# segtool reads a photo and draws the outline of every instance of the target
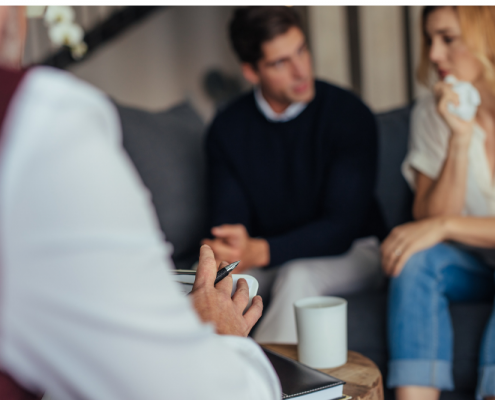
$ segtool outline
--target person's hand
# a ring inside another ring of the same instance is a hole
[[[218,334],[242,336],[246,337],[254,325],[262,315],[263,305],[261,296],[254,296],[251,306],[243,316],[243,312],[249,302],[249,288],[245,279],[239,279],[237,283],[237,287],[233,297],[231,299],[231,293],[233,284],[233,280],[231,274],[219,282],[215,286],[214,283],[218,269],[226,266],[227,262],[222,262],[219,268],[217,267],[212,249],[208,245],[203,245],[200,250],[200,258],[195,280],[191,294],[193,301],[193,305],[203,322],[210,322],[214,324]]]
[[[455,106],[459,106],[459,95],[453,90],[452,85],[440,80],[434,87],[434,93],[437,104],[437,110],[449,127],[454,135],[461,139],[466,141],[468,145],[473,131],[474,123],[474,118],[470,121],[466,121],[448,111],[448,104],[452,102]]]
[[[382,261],[383,268],[386,274],[390,276],[398,276],[405,264],[412,255],[417,252],[431,247],[445,240],[445,218],[432,218],[404,224],[394,228],[381,245]]]
[[[204,239],[201,243],[209,245],[212,249],[217,260],[224,260],[230,263],[240,260],[241,262],[236,268],[236,273],[240,273],[247,269],[255,267],[262,267],[269,264],[269,247],[268,243],[265,239],[257,238],[251,238],[243,224],[228,225],[230,224],[225,224],[220,226],[212,228],[211,232],[215,237],[215,239]]]

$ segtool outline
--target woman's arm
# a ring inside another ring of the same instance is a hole
[[[455,216],[446,219],[444,227],[445,233],[444,232],[445,240],[451,240],[472,246],[490,248],[495,247],[495,217],[467,217]]]
[[[464,207],[467,177],[469,138],[453,135],[449,142],[447,157],[438,179],[434,180],[418,171],[416,178],[416,193],[413,208],[413,215],[415,219],[420,219],[439,216],[460,215]]]
[[[452,216],[448,217],[439,217],[429,218],[414,222],[404,224],[394,228],[390,234],[384,241],[381,247],[383,268],[387,274],[395,276],[399,275],[404,265],[413,254],[447,240],[451,240],[472,246],[490,248],[495,247],[495,217],[473,217]]]
[[[435,95],[437,102],[437,110],[451,131],[446,158],[439,177],[435,180],[430,178],[418,171],[416,177],[416,194],[413,207],[413,215],[415,219],[420,219],[432,217],[460,215],[464,207],[467,177],[468,161],[468,152],[474,125],[474,121],[464,121],[450,113],[447,108],[448,103],[458,104],[458,97],[449,84],[438,82],[435,86]]]

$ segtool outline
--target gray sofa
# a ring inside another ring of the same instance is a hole
[[[205,165],[202,147],[202,138],[205,127],[193,109],[186,103],[164,112],[154,113],[118,106],[123,128],[124,146],[146,185],[151,193],[161,226],[175,250],[173,258],[177,268],[189,268],[197,258],[200,239],[206,235],[205,218]],[[377,195],[388,229],[411,219],[412,194],[400,172],[400,165],[406,153],[409,128],[410,107],[377,115],[380,135],[380,159],[377,188]],[[455,334],[454,353],[454,375],[456,391],[442,394],[442,399],[472,399],[476,385],[478,350],[484,325],[488,319],[492,304],[456,304],[451,307]],[[386,381],[387,368],[386,323],[386,288],[378,292],[364,293],[348,298],[348,315],[349,349],[360,352],[376,362],[381,370]],[[386,398],[393,398],[392,391],[386,391]]]
[[[188,104],[184,103],[163,112],[153,113],[117,105],[121,120],[123,132],[123,144],[146,186],[152,194],[152,198],[162,230],[166,233],[166,239],[174,245],[173,261],[178,269],[186,269],[191,267],[197,259],[200,240],[205,237],[206,226],[205,181],[205,163],[202,145],[202,138],[205,126],[199,116]]]

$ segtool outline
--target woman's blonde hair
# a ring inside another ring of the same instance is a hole
[[[491,6],[453,6],[459,19],[463,40],[474,55],[481,63],[483,67],[484,78],[495,93],[495,7]],[[426,6],[423,10],[421,19],[422,41],[421,56],[419,65],[417,71],[417,77],[420,82],[428,86],[430,79],[431,63],[429,59],[430,44],[430,39],[426,31],[426,21],[429,15],[436,9],[442,6]]]

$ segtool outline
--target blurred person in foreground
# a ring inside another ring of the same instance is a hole
[[[426,82],[432,66],[439,77],[432,94],[418,101],[412,114],[410,148],[403,165],[403,173],[415,192],[413,215],[417,221],[396,227],[382,245],[383,263],[386,272],[393,277],[390,288],[389,309],[389,344],[392,359],[389,366],[388,386],[396,388],[397,399],[438,399],[441,390],[452,390],[454,386],[452,371],[453,334],[448,303],[492,299],[494,286],[495,244],[495,7],[437,7],[429,6],[424,8],[422,20],[423,45],[419,76]],[[485,331],[480,354],[477,399],[495,399],[495,311],[493,311]],[[460,99],[451,85],[443,80],[448,75],[472,84],[480,94],[481,102],[472,120],[463,120],[449,111],[449,103],[458,104]]]
[[[314,78],[308,46],[298,15],[292,7],[276,7],[250,7],[237,9],[230,26],[230,39],[241,62],[244,76],[254,86],[253,90],[234,101],[218,114],[209,129],[206,145],[209,171],[211,232],[214,238],[203,241],[211,246],[217,259],[232,261],[241,260],[238,271],[246,270],[260,281],[260,292],[265,299],[271,287],[271,303],[254,334],[256,341],[266,343],[297,343],[293,303],[304,297],[324,295],[343,295],[378,286],[382,280],[378,238],[381,221],[374,196],[377,156],[377,132],[373,114],[357,97],[348,91]]]
[[[26,24],[24,7],[0,7],[0,114],[1,118],[0,181],[0,399],[27,399],[46,392],[52,400],[89,399],[264,399],[277,400],[281,398],[278,380],[270,364],[258,346],[246,336],[261,314],[262,302],[257,296],[246,314],[241,314],[248,301],[247,284],[244,280],[231,300],[232,277],[213,287],[217,266],[210,248],[203,245],[192,297],[186,298],[170,275],[173,267],[168,246],[162,237],[149,195],[121,145],[121,133],[117,112],[104,94],[67,73],[44,67],[20,70]]]

